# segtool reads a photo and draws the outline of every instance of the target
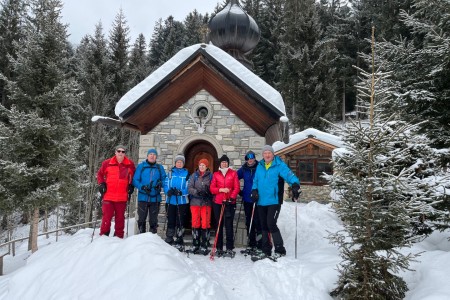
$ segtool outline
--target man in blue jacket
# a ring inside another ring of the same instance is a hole
[[[263,159],[258,164],[252,186],[251,199],[258,204],[258,211],[262,229],[262,251],[258,251],[255,255],[252,256],[252,260],[255,261],[271,256],[272,250],[269,233],[272,237],[275,250],[275,257],[286,256],[286,251],[280,231],[277,225],[277,221],[281,206],[278,194],[279,190],[279,177],[281,177],[292,187],[293,201],[297,201],[300,193],[300,182],[298,178],[284,162],[279,157],[275,156],[273,147],[269,145],[265,145],[262,149]]]
[[[133,186],[138,189],[138,225],[139,233],[146,233],[146,223],[147,215],[149,215],[150,232],[156,234],[158,225],[158,216],[161,200],[161,192],[166,176],[164,169],[160,164],[156,163],[158,153],[157,153],[156,149],[149,149],[147,155],[147,159],[138,165],[133,177]]]

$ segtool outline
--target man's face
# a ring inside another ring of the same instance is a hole
[[[254,164],[256,160],[255,158],[251,158],[247,160],[247,164],[250,166],[254,165]]]
[[[115,155],[117,159],[117,160],[122,161],[124,158],[126,151],[124,149],[120,148],[116,150]]]
[[[267,150],[268,151],[264,151],[263,154],[264,161],[267,163],[271,162],[274,158],[274,154],[271,151]]]
[[[153,153],[149,153],[151,154],[148,154],[147,159],[150,163],[155,163],[156,161],[157,155]]]
[[[175,164],[175,167],[179,169],[183,168],[184,164],[182,160],[177,160]]]

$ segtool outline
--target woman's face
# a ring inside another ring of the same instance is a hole
[[[200,165],[199,163],[199,167],[198,165],[200,171],[202,172],[206,171],[206,165],[202,163]]]
[[[220,167],[223,168],[227,168],[228,166],[228,162],[227,161],[224,161],[220,162]]]

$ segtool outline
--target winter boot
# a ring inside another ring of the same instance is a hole
[[[269,257],[271,255],[268,255],[262,251],[261,250],[257,250],[251,257],[251,260],[254,262],[264,259]]]
[[[166,235],[165,242],[169,244],[170,245],[172,245],[174,241],[175,228],[168,228],[166,232]]]
[[[236,252],[230,249],[228,249],[223,253],[223,257],[235,258],[234,257]]]
[[[158,225],[151,225],[150,228],[150,232],[154,234],[157,234],[157,231]]]
[[[210,250],[208,250],[209,246],[210,230],[208,229],[202,229],[201,232],[201,242],[200,253],[206,256],[207,255],[209,254]]]
[[[185,251],[184,250],[184,228],[182,227],[178,227],[176,231],[176,237],[174,247],[178,249],[181,252]]]
[[[278,231],[272,233],[272,236],[275,248],[275,256],[279,257],[287,255],[286,254],[286,250],[283,244],[283,240],[280,232]]]
[[[194,228],[196,229],[192,229],[193,245],[192,249],[191,250],[194,254],[198,254],[200,249],[200,229]]]
[[[145,233],[146,231],[146,222],[138,222],[138,225],[139,233]]]

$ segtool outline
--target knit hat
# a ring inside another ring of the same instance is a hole
[[[225,155],[221,155],[223,156],[219,159],[219,163],[224,162],[222,161],[226,161],[229,165],[230,161],[229,158]]]
[[[250,159],[256,159],[256,156],[254,152],[252,151],[248,151],[245,156],[245,160],[248,161]]]
[[[152,149],[154,148],[148,150],[147,155],[148,157],[148,155],[153,153],[154,154],[157,156],[158,156],[158,154],[156,150],[157,149]]]
[[[198,165],[203,164],[207,167],[209,167],[209,161],[208,160],[203,158],[204,159],[200,159]]]
[[[115,147],[115,151],[117,151],[119,149],[124,149],[122,150],[127,151],[127,148],[123,145],[118,145]]]
[[[180,160],[183,162],[183,166],[185,163],[185,158],[183,154],[177,154],[174,159],[174,161],[175,163]]]
[[[263,145],[262,152],[263,154],[265,151],[269,151],[273,153],[274,153],[274,151],[273,147],[269,145],[265,145],[264,147]]]

